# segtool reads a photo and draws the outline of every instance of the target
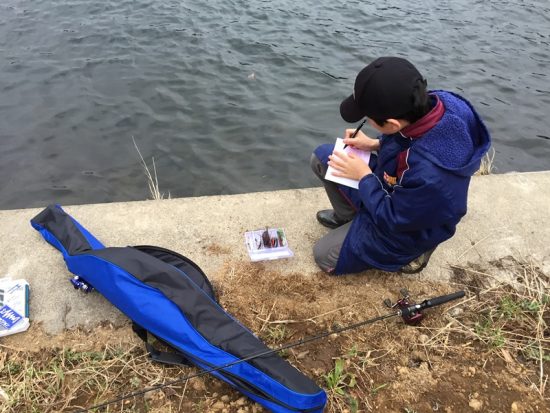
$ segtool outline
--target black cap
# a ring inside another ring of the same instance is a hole
[[[400,116],[407,114],[413,107],[413,91],[419,80],[425,82],[422,76],[412,63],[403,58],[395,57],[380,57],[361,70],[355,79],[354,93],[343,101],[340,106],[340,112],[343,119],[348,122],[357,122],[365,116],[377,120],[383,120]]]

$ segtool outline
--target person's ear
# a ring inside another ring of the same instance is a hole
[[[397,133],[399,131],[404,127],[405,127],[404,122],[397,119],[395,119],[389,118],[391,119],[386,119],[386,123],[384,126],[389,129],[388,130],[389,134]]]

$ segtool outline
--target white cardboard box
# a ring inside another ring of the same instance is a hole
[[[24,331],[29,328],[29,294],[30,290],[28,282],[22,279],[0,278],[0,337],[9,335]]]

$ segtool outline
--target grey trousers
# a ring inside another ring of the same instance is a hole
[[[350,222],[330,231],[324,236],[314,245],[313,250],[314,259],[319,267],[324,271],[328,273],[332,273],[337,263],[343,243],[351,226],[351,222]],[[337,184],[324,179],[327,167],[313,153],[310,162],[311,167],[315,175],[320,179],[323,184],[328,197],[337,217],[343,220],[352,220],[356,213],[355,208],[349,204],[338,189]]]
[[[310,161],[310,165],[314,173],[322,182],[330,202],[338,218],[344,220],[352,220],[356,213],[355,208],[349,204],[349,203],[341,193],[338,188],[337,184],[331,181],[324,180],[325,173],[326,175],[327,166],[320,161],[315,154],[312,154]]]

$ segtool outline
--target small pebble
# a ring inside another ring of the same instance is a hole
[[[469,406],[475,411],[481,411],[483,405],[482,401],[476,399],[472,399],[471,401],[470,399]]]
[[[456,318],[458,316],[463,313],[463,309],[459,307],[455,307],[449,311],[449,313],[451,316]]]
[[[197,391],[205,391],[206,389],[206,387],[203,381],[201,380],[193,380],[192,383],[192,388]],[[217,394],[215,392],[215,396],[212,397],[217,397]]]
[[[217,410],[215,411],[222,410],[225,406],[225,405],[222,401],[218,401],[212,405],[212,409]]]

